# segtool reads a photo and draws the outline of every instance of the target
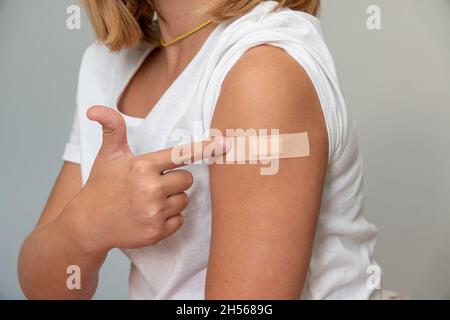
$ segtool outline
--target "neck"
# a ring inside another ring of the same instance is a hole
[[[158,13],[158,17],[161,33],[164,39],[168,41],[193,29],[209,19],[209,18],[205,12],[200,9],[209,2],[205,0],[154,0],[155,6]]]
[[[159,27],[161,31],[162,36],[165,41],[169,41],[177,37],[190,31],[208,20],[209,16],[202,9],[212,0],[154,0],[155,8],[158,14]],[[173,45],[168,47],[163,50],[167,65],[168,71],[175,70],[181,66],[185,65],[195,54],[199,50],[201,46],[216,26],[212,24],[183,40]]]

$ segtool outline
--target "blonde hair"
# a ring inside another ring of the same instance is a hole
[[[98,39],[104,43],[113,51],[117,51],[125,47],[133,47],[142,41],[153,42],[158,42],[160,37],[159,30],[153,20],[155,9],[153,0],[82,0],[95,31]],[[247,13],[260,3],[268,0],[219,0],[212,1],[212,5],[208,6],[207,10],[209,14],[215,22],[220,22],[241,16]],[[279,4],[276,9],[287,7],[291,9],[305,12],[313,15],[317,15],[320,4],[320,0],[276,0]]]

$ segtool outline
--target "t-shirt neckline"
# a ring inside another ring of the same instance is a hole
[[[208,43],[213,39],[220,28],[219,24],[208,36],[198,51],[187,65],[171,84],[169,86],[159,98],[147,115],[143,118],[135,117],[122,113],[119,109],[118,105],[125,91],[134,77],[143,65],[148,57],[157,47],[156,45],[151,45],[145,50],[137,61],[132,66],[129,70],[126,79],[119,87],[120,89],[115,96],[114,103],[114,108],[123,116],[125,121],[128,126],[139,127],[148,119],[153,117],[164,103],[168,98],[175,88],[182,80],[194,67],[204,53],[208,46]]]

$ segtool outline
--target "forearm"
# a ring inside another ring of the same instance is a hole
[[[19,259],[19,279],[23,290],[26,296],[31,299],[91,299],[95,292],[98,281],[98,273],[106,257],[106,253],[94,253],[85,251],[79,243],[71,221],[71,217],[76,209],[69,206],[55,220],[35,229],[25,241],[22,247]],[[67,279],[72,275],[66,273],[69,266],[77,265],[80,269],[80,289],[70,289],[67,285]]]

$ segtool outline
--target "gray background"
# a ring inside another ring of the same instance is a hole
[[[369,219],[378,225],[377,259],[383,268],[385,287],[418,298],[450,298],[450,125],[450,0],[350,0],[344,1],[324,0],[322,15],[324,32],[335,57],[347,102],[357,121],[365,164],[368,193],[366,211]],[[83,17],[81,30],[69,31],[65,26],[66,8],[77,0],[0,0],[0,288],[0,299],[24,298],[18,285],[16,271],[17,255],[22,241],[34,226],[61,165],[60,157],[68,137],[75,106],[75,94],[78,69],[82,53],[93,39],[87,20]],[[103,270],[96,298],[128,298],[127,280],[129,265],[119,251],[111,253]],[[366,27],[366,9],[373,3],[382,8],[382,31],[369,31]]]

